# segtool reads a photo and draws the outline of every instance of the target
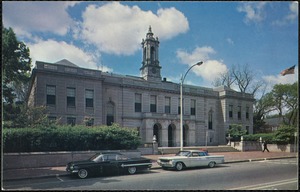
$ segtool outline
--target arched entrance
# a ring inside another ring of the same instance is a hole
[[[162,129],[160,124],[158,123],[156,123],[153,127],[153,137],[155,135],[156,136],[156,140],[158,144],[158,146],[161,146],[162,142],[161,141],[161,131]]]
[[[176,128],[174,124],[170,124],[168,127],[168,147],[172,147],[176,145],[174,145],[176,136],[175,134],[175,130]]]
[[[186,125],[183,125],[183,146],[187,146],[188,144],[188,129],[189,129],[188,125],[184,124]]]

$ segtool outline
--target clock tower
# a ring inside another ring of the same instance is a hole
[[[158,37],[154,38],[152,33],[151,26],[150,26],[147,34],[146,35],[146,40],[142,39],[142,44],[141,42],[142,48],[142,53],[143,57],[142,66],[140,69],[141,73],[141,75],[145,80],[150,81],[161,81],[161,74],[160,69],[161,71],[161,67],[159,64],[159,60],[158,56],[159,50],[159,44]]]

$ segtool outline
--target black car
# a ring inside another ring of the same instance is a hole
[[[129,158],[121,153],[115,152],[100,152],[102,153],[97,153],[93,156],[87,160],[81,161],[76,161],[68,163],[66,169],[70,174],[75,175],[82,179],[91,176],[99,175],[116,174],[125,173],[134,174],[138,171],[147,169],[151,168],[152,164],[150,159],[142,158]]]

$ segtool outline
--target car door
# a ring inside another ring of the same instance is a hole
[[[204,166],[208,165],[209,161],[207,154],[204,152],[199,152],[200,159],[199,157],[200,161],[199,159],[199,165],[197,166]]]
[[[109,155],[105,155],[104,161],[102,165],[103,167],[103,173],[107,175],[117,174],[118,173],[118,169],[116,161],[116,154],[107,154]]]
[[[200,157],[198,152],[192,152],[189,158],[190,160],[190,167],[194,167],[199,166],[200,161]]]
[[[97,175],[104,175],[108,173],[106,173],[109,165],[109,160],[108,162],[107,156],[103,155],[102,155],[100,156],[96,159],[96,163],[95,166],[91,167],[90,170],[91,168],[93,172]]]

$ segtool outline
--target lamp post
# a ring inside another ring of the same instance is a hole
[[[198,62],[190,67],[187,71],[183,77],[182,75],[180,86],[180,149],[182,152],[183,148],[183,83],[185,78],[187,74],[191,69],[192,68],[195,66],[199,66],[203,64],[203,62],[201,61],[199,62]]]

